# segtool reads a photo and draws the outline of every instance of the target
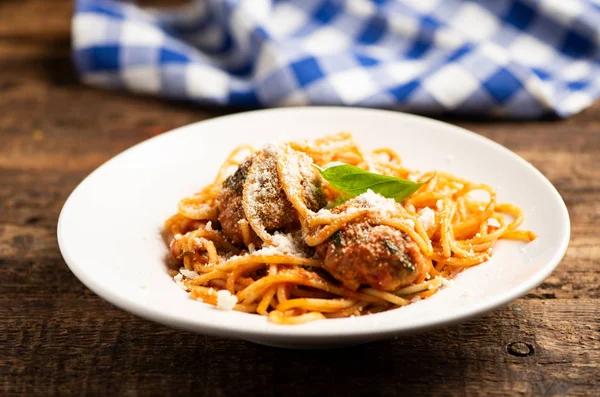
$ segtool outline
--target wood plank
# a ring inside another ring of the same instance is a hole
[[[55,37],[68,37],[70,33],[72,9],[73,9],[73,1],[69,0],[54,0],[50,1],[30,0],[3,0],[0,4],[0,17],[2,21],[0,25],[0,42],[5,39],[24,38],[39,40],[50,40]]]
[[[158,389],[174,395],[223,395],[256,392],[267,395],[301,396],[328,393],[335,389],[350,390],[355,394],[398,395],[503,395],[507,394],[564,395],[576,396],[591,395],[600,380],[600,326],[597,301],[581,300],[574,306],[571,300],[520,301],[477,320],[450,328],[419,335],[343,349],[324,351],[292,351],[264,347],[241,341],[230,341],[173,330],[141,320],[114,308],[93,296],[79,295],[44,302],[32,297],[10,305],[2,301],[0,314],[10,314],[10,321],[0,323],[0,334],[7,342],[2,344],[5,374],[4,395],[13,396],[44,390],[47,395],[85,395],[90,394],[153,395]],[[33,307],[43,308],[37,318],[32,318],[25,309]],[[53,360],[39,360],[50,356]]]

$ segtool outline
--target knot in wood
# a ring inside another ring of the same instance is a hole
[[[508,344],[507,349],[508,353],[513,356],[522,357],[529,356],[534,354],[534,349],[532,345],[528,343],[522,342],[515,342]]]

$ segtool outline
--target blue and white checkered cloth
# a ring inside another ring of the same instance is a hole
[[[332,0],[198,0],[178,9],[151,9],[113,0],[77,0],[73,24],[74,59],[82,79],[89,84],[211,104],[257,107],[317,104],[380,107],[430,114],[458,114],[521,118],[534,118],[551,115],[569,116],[592,104],[600,93],[600,1],[560,0],[371,0],[340,1]]]

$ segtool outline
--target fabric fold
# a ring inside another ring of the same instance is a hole
[[[600,93],[600,4],[588,1],[530,0],[492,0],[470,1],[453,0],[355,1],[300,0],[284,1],[199,0],[174,9],[150,9],[114,0],[77,0],[73,21],[73,57],[82,81],[94,85],[202,103],[250,107],[309,105],[340,105],[388,108],[427,114],[477,115],[507,118],[535,118],[552,115],[565,118],[591,105]]]

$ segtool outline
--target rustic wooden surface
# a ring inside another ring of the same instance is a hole
[[[526,296],[480,319],[427,334],[332,351],[288,351],[179,331],[143,320],[113,307],[84,287],[70,272],[59,253],[55,233],[58,214],[69,193],[94,168],[117,153],[145,139],[178,126],[224,114],[228,111],[208,109],[89,88],[78,83],[69,59],[70,2],[66,0],[0,0],[0,394],[5,396],[30,395],[218,395],[253,393],[296,396],[341,394],[408,395],[599,395],[600,384],[600,104],[568,120],[548,122],[495,122],[452,121],[509,147],[539,168],[562,193],[571,214],[572,236],[568,253],[554,273],[539,287]]]

